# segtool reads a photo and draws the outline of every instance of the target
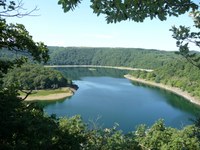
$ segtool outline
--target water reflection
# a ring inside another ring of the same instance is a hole
[[[115,78],[124,78],[122,77],[130,71],[126,70],[122,70],[106,68],[85,68],[77,67],[73,68],[73,67],[68,68],[62,67],[64,68],[55,68],[55,69],[60,71],[68,78],[74,80],[80,80],[82,76],[83,77],[96,77],[107,76]]]
[[[132,80],[132,84],[139,87],[143,87],[150,88],[158,92],[158,94],[161,94],[166,97],[166,102],[172,106],[177,109],[180,109],[182,111],[187,112],[195,116],[196,116],[200,114],[200,106],[197,105],[192,103],[184,98],[178,95],[166,90],[153,86],[137,82],[133,81]]]
[[[107,69],[97,68],[96,70],[92,69],[84,68],[57,68],[65,74],[65,76],[75,79],[74,83],[80,87],[73,97],[64,100],[58,101],[43,102],[42,104],[45,110],[48,114],[55,114],[58,116],[71,116],[75,115],[80,114],[85,122],[89,122],[92,118],[94,120],[100,116],[99,123],[105,127],[112,127],[114,124],[116,122],[120,124],[120,128],[125,132],[131,131],[139,124],[146,124],[150,126],[157,120],[161,118],[165,119],[166,125],[169,126],[180,128],[184,125],[191,124],[189,119],[194,117],[198,113],[200,109],[199,107],[190,103],[179,96],[161,89],[147,85],[141,84],[136,82],[132,82],[122,77],[129,71],[125,71],[113,69]]]

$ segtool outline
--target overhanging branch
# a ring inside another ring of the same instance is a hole
[[[37,6],[33,9],[29,11],[26,11],[26,9],[24,7],[23,1],[21,0],[16,3],[18,4],[7,4],[5,1],[3,6],[3,4],[1,5],[0,6],[0,7],[4,7],[4,10],[2,11],[0,11],[0,17],[4,18],[9,17],[17,17],[21,18],[25,16],[37,16],[39,15],[35,15],[32,13],[39,10]]]

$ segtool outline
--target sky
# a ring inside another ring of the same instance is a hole
[[[107,24],[104,14],[99,16],[95,15],[90,7],[90,0],[83,0],[81,4],[73,11],[67,12],[69,13],[64,13],[60,5],[57,4],[57,0],[49,0],[48,2],[43,0],[32,0],[26,1],[24,0],[24,7],[28,10],[33,10],[36,6],[40,9],[32,14],[37,16],[28,16],[21,18],[8,18],[7,21],[14,23],[20,23],[24,24],[26,28],[33,37],[34,40],[38,42],[40,41],[44,42],[47,46],[58,46],[69,47],[73,46],[78,47],[118,47],[137,48],[154,49],[171,51],[178,50],[176,46],[176,40],[172,38],[172,32],[168,31],[173,25],[180,26],[178,25],[193,26],[193,22],[191,18],[187,14],[176,17],[169,17],[167,21],[153,20],[146,19],[143,23],[138,23],[131,21],[125,21],[118,23],[114,24]],[[198,50],[195,46],[191,46],[191,49]]]

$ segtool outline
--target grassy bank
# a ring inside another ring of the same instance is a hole
[[[64,88],[54,89],[52,90],[50,89],[46,90],[37,90],[36,92],[36,90],[26,98],[26,101],[41,100],[56,100],[61,99],[72,96],[74,92],[74,90],[68,87]],[[21,96],[22,98],[26,95],[25,94],[21,92],[20,94],[20,98]]]

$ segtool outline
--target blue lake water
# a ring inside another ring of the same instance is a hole
[[[137,125],[142,124],[146,124],[150,126],[157,120],[161,118],[165,120],[165,125],[180,128],[193,122],[189,121],[200,111],[200,107],[192,104],[183,98],[167,91],[157,88],[134,82],[124,78],[123,75],[128,72],[114,69],[97,69],[93,70],[86,68],[57,68],[64,73],[67,78],[75,79],[72,81],[80,87],[73,96],[64,100],[53,102],[44,102],[45,104],[44,110],[49,114],[55,114],[58,116],[66,116],[68,117],[76,115],[80,115],[86,123],[91,124],[89,123],[94,122],[102,127],[112,127],[116,123],[120,124],[118,129],[124,130],[122,131],[127,132],[134,130]]]

